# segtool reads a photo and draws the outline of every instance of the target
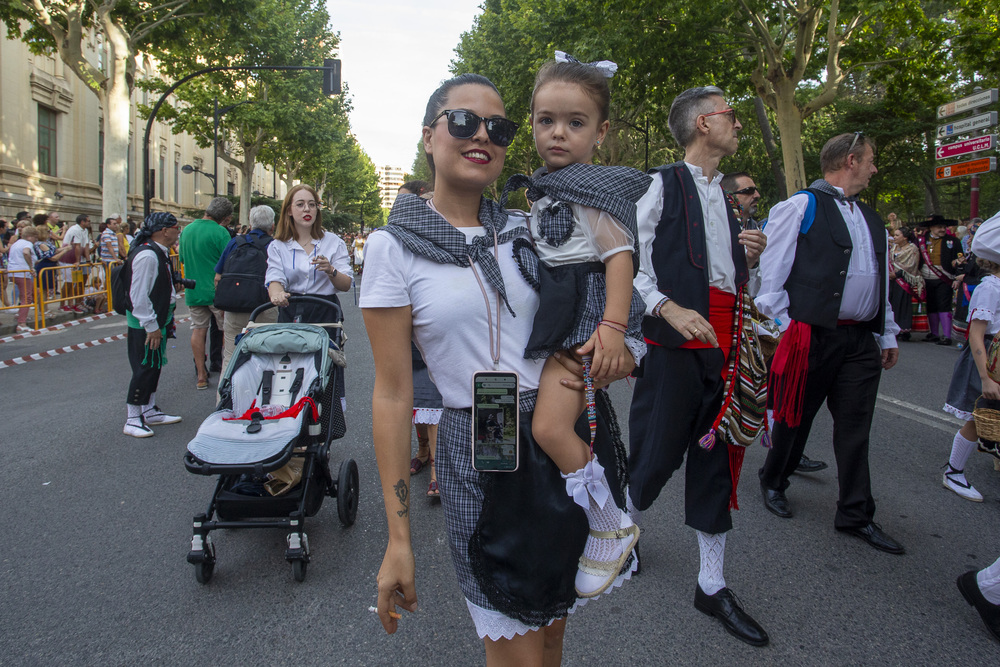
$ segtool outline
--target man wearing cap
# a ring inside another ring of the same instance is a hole
[[[762,285],[755,304],[763,314],[775,320],[784,332],[772,363],[769,390],[775,417],[771,449],[759,474],[765,507],[780,518],[792,518],[785,492],[806,445],[813,419],[825,400],[833,419],[833,441],[840,491],[835,520],[836,530],[861,538],[875,548],[894,554],[904,554],[904,548],[874,523],[875,503],[872,495],[868,458],[870,434],[881,370],[893,367],[898,359],[897,327],[888,300],[888,237],[881,217],[857,198],[877,170],[874,163],[874,143],[860,132],[839,135],[829,140],[821,151],[820,160],[824,178],[772,208],[766,229],[768,244],[761,258]]]
[[[177,296],[173,284],[173,272],[168,253],[170,247],[178,241],[179,230],[176,218],[168,212],[155,212],[149,216],[134,241],[135,250],[123,266],[121,278],[129,287],[126,317],[127,323],[127,351],[132,374],[127,396],[127,420],[123,430],[124,434],[139,438],[155,435],[149,424],[169,424],[181,421],[181,417],[163,413],[156,404],[155,396],[162,367],[166,362],[166,328],[172,317]]]
[[[930,332],[925,340],[936,342],[940,345],[951,345],[953,284],[962,249],[960,241],[948,231],[948,226],[957,222],[936,214],[918,226],[929,230],[927,234],[918,236],[918,245],[923,260],[920,270],[926,282],[926,302]]]

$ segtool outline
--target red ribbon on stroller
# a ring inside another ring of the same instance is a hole
[[[313,399],[307,396],[302,398],[290,407],[279,413],[269,416],[261,416],[266,420],[287,418],[288,417],[297,417],[304,408],[308,405],[311,409],[313,422],[318,422],[319,418],[319,412]],[[224,421],[239,420],[248,420],[252,419],[254,413],[260,413],[260,409],[256,403],[256,398],[253,403],[242,416],[236,416],[228,418],[224,418]]]

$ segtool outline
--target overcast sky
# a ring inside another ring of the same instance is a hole
[[[351,125],[358,142],[377,166],[397,166],[409,171],[413,163],[427,99],[443,80],[449,78],[449,65],[462,32],[470,30],[482,0],[328,0],[327,4],[333,28],[341,37],[339,56],[342,62],[342,79],[348,86],[353,105]]]

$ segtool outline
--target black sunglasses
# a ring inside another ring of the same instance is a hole
[[[741,195],[751,195],[760,192],[756,186],[749,186],[744,188],[734,191],[730,194]]]
[[[469,139],[475,135],[481,123],[485,123],[487,135],[492,143],[500,147],[507,147],[512,143],[518,128],[518,124],[506,118],[484,118],[464,109],[442,111],[429,125],[433,126],[442,116],[447,116],[449,134],[453,137],[460,139]]]
[[[854,137],[851,143],[848,152],[848,156],[852,152],[859,139],[865,136],[861,131],[854,131]]]

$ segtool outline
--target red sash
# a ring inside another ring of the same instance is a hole
[[[954,279],[946,274],[936,266],[933,263],[928,250],[926,240],[924,236],[918,236],[917,241],[920,252],[924,262],[930,269],[940,280],[949,282]]]

